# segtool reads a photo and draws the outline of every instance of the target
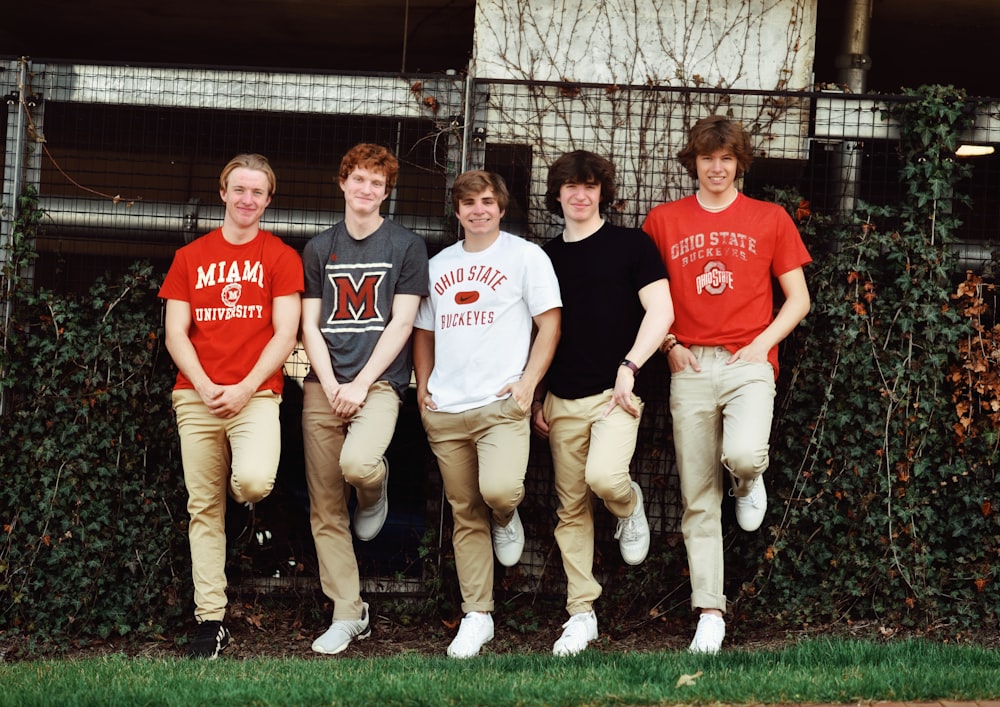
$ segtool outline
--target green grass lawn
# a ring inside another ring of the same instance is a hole
[[[810,639],[780,650],[729,649],[715,656],[698,656],[683,652],[616,653],[590,650],[569,659],[540,654],[484,656],[466,661],[414,655],[387,658],[269,659],[194,661],[181,658],[156,659],[116,656],[79,660],[41,660],[0,664],[0,705],[366,705],[576,705],[758,703],[966,700],[1000,699],[1000,652],[967,645],[951,645],[915,639],[886,643],[833,639]]]

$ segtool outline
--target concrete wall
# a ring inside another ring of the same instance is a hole
[[[811,87],[815,47],[817,0],[564,0],[478,0],[474,42],[474,74],[479,78],[610,83],[625,85],[694,86],[759,90],[803,90]]]

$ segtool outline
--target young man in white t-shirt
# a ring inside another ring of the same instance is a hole
[[[430,446],[435,454],[454,519],[453,545],[465,616],[447,654],[453,658],[468,658],[479,654],[481,647],[493,637],[493,562],[490,544],[502,565],[512,566],[520,560],[525,534],[516,510],[523,497],[530,442],[530,411],[535,389],[550,364],[560,334],[561,302],[557,278],[548,257],[537,245],[499,229],[510,198],[501,176],[477,170],[460,174],[453,185],[453,204],[465,237],[430,259],[430,293],[420,306],[414,326],[414,360],[419,408]]]

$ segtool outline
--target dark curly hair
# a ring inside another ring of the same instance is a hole
[[[580,184],[597,183],[601,186],[600,211],[604,212],[609,204],[613,202],[616,192],[616,185],[615,181],[616,171],[612,162],[589,151],[577,150],[563,155],[554,161],[549,168],[545,198],[545,204],[548,211],[558,216],[563,216],[562,205],[559,201],[560,188],[565,184]]]

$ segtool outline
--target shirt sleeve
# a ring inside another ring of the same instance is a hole
[[[425,296],[422,300],[418,308],[414,323],[414,327],[423,330],[434,331],[434,308],[432,300],[429,296]]]
[[[401,272],[397,287],[397,294],[411,294],[426,297],[429,291],[428,255],[425,243],[419,235],[414,233],[408,241],[401,267]]]
[[[644,231],[637,230],[633,232],[636,242],[633,252],[637,258],[635,274],[636,280],[635,284],[637,290],[661,279],[666,279],[668,276],[659,251],[652,239]]]
[[[813,261],[804,244],[798,230],[787,211],[782,207],[775,205],[777,212],[775,228],[777,233],[776,244],[772,266],[772,274],[777,277]]]
[[[322,264],[317,254],[319,243],[322,236],[316,236],[309,240],[303,250],[302,261],[304,276],[304,298],[322,298],[323,279]]]
[[[183,248],[176,251],[171,265],[160,288],[158,296],[163,299],[171,299],[181,301],[190,302],[190,289],[188,285],[188,270],[186,262],[186,253]]]
[[[525,253],[526,267],[524,271],[526,300],[532,317],[554,308],[562,307],[561,295],[558,280],[550,259],[540,246],[529,242]]]
[[[278,297],[303,292],[304,288],[302,261],[298,253],[292,248],[282,242],[280,251],[276,260],[274,272],[274,279],[272,285],[272,297]]]

